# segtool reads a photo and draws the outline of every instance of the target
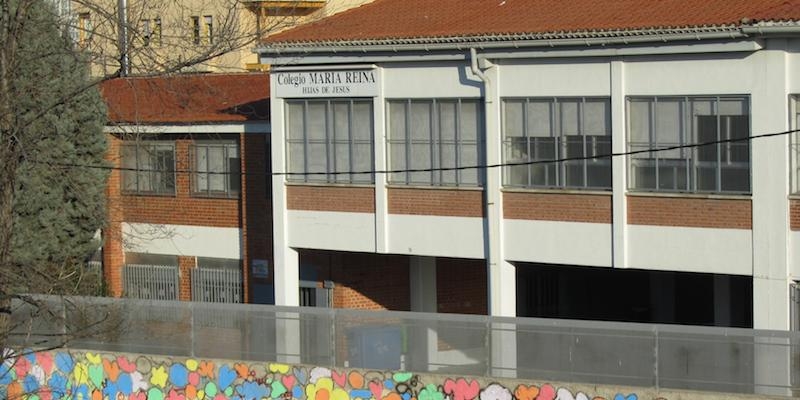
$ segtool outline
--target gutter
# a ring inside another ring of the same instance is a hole
[[[581,38],[543,38],[515,40],[511,37],[500,40],[489,40],[485,38],[476,42],[460,42],[467,39],[450,39],[446,42],[407,43],[384,41],[377,41],[371,44],[367,41],[344,41],[333,44],[323,44],[315,45],[310,43],[293,45],[289,44],[274,46],[259,46],[254,50],[259,53],[280,56],[281,54],[310,53],[353,53],[386,52],[394,53],[404,51],[463,51],[469,48],[488,49],[496,49],[530,47],[550,48],[566,46],[596,46],[625,45],[635,43],[712,40],[719,39],[731,40],[749,38],[749,34],[742,29],[706,31],[691,31],[663,33],[655,32],[632,36],[587,37]],[[791,31],[800,33],[800,26]]]
[[[471,48],[484,50],[497,49],[538,48],[605,46],[683,41],[724,40],[753,39],[753,35],[800,35],[800,22],[778,22],[770,25],[762,25],[706,27],[687,29],[658,29],[621,31],[502,35],[487,35],[471,37],[409,38],[403,39],[331,41],[318,43],[311,42],[297,43],[279,43],[275,45],[260,45],[253,51],[266,55],[281,56],[282,54],[339,53],[349,54],[356,53],[381,52],[392,53],[412,51],[464,51]]]

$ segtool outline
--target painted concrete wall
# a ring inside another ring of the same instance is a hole
[[[182,225],[131,223],[122,223],[122,230],[125,237],[124,247],[125,251],[142,253],[237,259],[242,259],[241,240],[241,228],[230,228]]]
[[[225,400],[231,399],[252,400],[272,399],[297,400],[566,400],[712,399],[727,398],[749,399],[756,396],[709,393],[595,385],[471,377],[458,375],[424,375],[401,371],[375,371],[329,368],[318,366],[152,356],[121,353],[99,353],[59,350],[34,353],[9,359],[0,366],[0,398],[39,400],[79,399],[84,400],[191,400],[202,399]]]

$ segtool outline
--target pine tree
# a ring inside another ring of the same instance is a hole
[[[77,275],[72,273],[98,245],[93,238],[104,222],[104,193],[106,173],[103,169],[80,167],[103,165],[106,145],[102,130],[105,120],[105,108],[96,86],[90,82],[86,65],[59,22],[50,1],[36,0],[0,0],[0,309],[0,344],[5,342],[8,326],[8,315],[10,300],[22,293],[75,293]]]

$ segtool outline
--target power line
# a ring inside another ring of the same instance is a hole
[[[514,162],[453,167],[402,169],[320,172],[278,172],[240,171],[237,175],[244,176],[302,176],[335,175],[382,174],[468,170],[544,164],[600,159],[610,159],[614,157],[626,156],[649,153],[655,153],[681,149],[694,148],[729,143],[749,142],[755,139],[780,136],[800,132],[800,128],[778,132],[761,134],[738,138],[724,139],[702,142],[622,152],[614,152],[606,154],[591,156],[568,157],[555,159]],[[163,172],[181,174],[190,174],[199,173],[211,175],[230,175],[238,173],[190,170],[166,169],[149,169],[122,167],[106,165],[95,165],[33,160],[28,159],[28,162],[56,167],[98,169],[116,171],[147,172]]]

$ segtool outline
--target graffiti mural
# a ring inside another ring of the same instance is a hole
[[[206,360],[165,358],[146,356],[100,354],[85,352],[51,351],[32,353],[9,358],[0,367],[0,398],[34,400],[255,400],[521,400],[640,400],[636,393],[621,393],[608,397],[598,396],[551,385],[504,385],[496,382],[485,384],[475,378],[422,376],[406,372],[343,370],[309,366],[296,366],[273,363],[235,363]]]

